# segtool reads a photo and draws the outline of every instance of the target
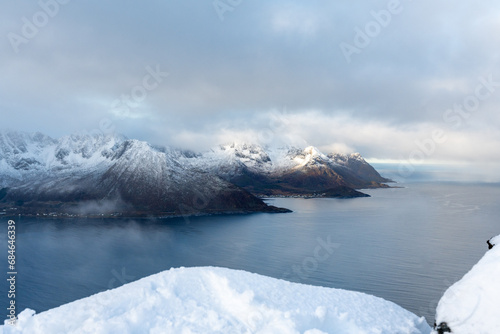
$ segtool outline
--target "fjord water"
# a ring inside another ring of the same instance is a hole
[[[39,312],[173,267],[218,266],[239,269],[296,282],[365,292],[392,301],[433,323],[436,304],[446,288],[459,279],[480,259],[487,249],[485,240],[500,233],[499,184],[426,181],[414,182],[406,178],[406,183],[393,184],[402,188],[367,190],[372,197],[351,199],[269,199],[271,204],[292,209],[292,214],[262,214],[145,220],[51,219],[16,218],[17,234],[17,280],[16,303],[18,311],[28,307]],[[6,280],[2,284],[2,305],[8,305]],[[4,236],[0,245],[7,259],[7,244]],[[5,229],[7,219],[0,218]]]

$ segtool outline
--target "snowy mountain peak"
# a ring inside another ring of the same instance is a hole
[[[329,158],[321,152],[315,147],[309,146],[304,149],[301,153],[296,155],[292,160],[297,164],[294,168],[299,168],[310,165],[315,165],[327,163],[329,162]]]
[[[122,136],[110,135],[89,135],[75,134],[55,139],[37,132],[32,134],[20,132],[2,132],[0,136],[0,186],[7,179],[14,179],[21,180],[32,174],[47,174],[56,171],[73,170],[77,167],[88,169],[101,163],[111,156],[113,151],[126,139]]]
[[[309,146],[304,149],[304,153],[308,154],[312,156],[318,156],[323,155],[316,147],[312,146]]]
[[[223,151],[226,151],[227,154],[233,154],[237,157],[246,158],[253,160],[261,158],[263,156],[267,155],[264,149],[260,146],[255,144],[239,143],[233,143],[229,145],[222,145],[218,147]]]
[[[343,154],[341,153],[329,153],[327,156],[333,161],[339,164],[344,165],[349,163],[356,162],[367,164],[367,163],[360,153]]]
[[[111,156],[113,151],[126,140],[124,137],[111,135],[77,135],[64,136],[60,139],[54,151],[55,161],[51,161],[51,165],[58,162],[64,165],[75,165],[92,164],[94,165],[101,162]],[[48,162],[51,157],[47,157]]]
[[[350,158],[355,159],[361,161],[365,161],[365,159],[360,155],[362,154],[355,152],[357,153],[354,153],[350,154]]]
[[[231,143],[233,144],[220,145],[213,148],[209,151],[198,155],[188,154],[190,155],[183,154],[183,162],[196,168],[217,174],[223,174],[227,176],[232,176],[240,173],[242,169],[264,170],[268,170],[272,168],[272,163],[269,156],[263,147],[254,144],[240,143]]]
[[[14,155],[27,153],[29,149],[42,149],[47,146],[52,145],[56,142],[55,140],[38,132],[31,134],[21,132],[17,132],[7,131],[9,132],[0,133],[0,159],[8,155]]]

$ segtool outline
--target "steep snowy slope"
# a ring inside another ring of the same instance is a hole
[[[436,312],[436,320],[437,326],[435,334],[450,332],[456,334],[465,334],[476,333],[493,334],[500,333],[500,248],[500,235],[489,241],[489,245],[493,246],[483,257],[462,279],[451,286],[444,294],[438,304]]]

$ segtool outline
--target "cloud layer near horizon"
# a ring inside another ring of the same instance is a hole
[[[430,161],[500,161],[500,115],[500,74],[498,70],[500,50],[500,5],[494,1],[459,3],[455,1],[359,1],[355,2],[302,1],[150,1],[143,3],[131,1],[70,1],[42,0],[37,3],[13,3],[4,1],[0,15],[0,74],[0,127],[26,131],[41,131],[54,136],[80,131],[111,128],[130,137],[193,149],[203,149],[223,141],[254,140],[275,143],[283,141],[318,146],[325,150],[358,151],[367,157],[383,159],[409,159],[415,150],[423,151],[436,130],[440,129],[446,140],[434,141],[435,148],[423,158]],[[346,44],[352,52],[346,54]]]

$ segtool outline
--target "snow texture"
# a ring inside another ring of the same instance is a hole
[[[256,144],[240,143],[234,143],[226,145],[221,145],[213,148],[209,151],[196,156],[185,157],[184,162],[192,165],[202,170],[216,172],[230,177],[238,174],[244,167],[255,173],[270,174],[280,174],[286,171],[299,169],[307,167],[327,165],[336,166],[345,166],[349,156],[343,155],[338,153],[327,156],[314,147],[310,146],[303,149],[291,146],[275,147],[264,147]],[[362,162],[366,163],[359,153],[355,153],[350,156]]]
[[[92,171],[101,167],[105,164],[109,165],[111,156],[125,141],[125,137],[110,135],[76,135],[66,136],[56,140],[40,133],[29,134],[20,132],[0,132],[0,186],[8,186],[17,182],[48,175],[62,175],[66,173],[79,173]]]
[[[495,246],[486,252],[482,259],[460,280],[451,286],[444,294],[438,304],[436,312],[436,324],[446,323],[451,330],[453,334],[493,334],[500,333],[500,235],[489,241]]]
[[[337,333],[361,334],[368,333],[407,334],[430,333],[431,329],[424,320],[391,302],[372,296],[356,292],[298,284],[237,270],[209,267],[174,269],[150,276],[115,289],[106,291],[38,314],[28,309],[21,312],[17,325],[0,325],[0,333],[52,334],[87,333],[186,333],[302,333],[306,334]]]

